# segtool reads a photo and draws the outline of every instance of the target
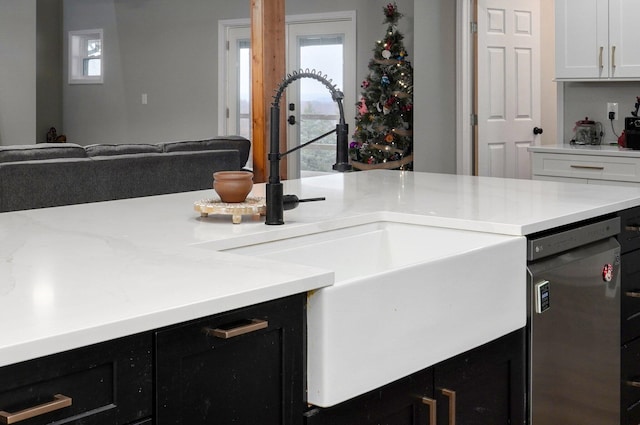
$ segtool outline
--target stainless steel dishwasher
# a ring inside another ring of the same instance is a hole
[[[614,236],[620,232],[620,219],[615,217],[531,237],[528,242],[528,301],[529,409],[531,425],[620,425],[620,247]]]

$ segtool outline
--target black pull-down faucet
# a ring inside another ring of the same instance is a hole
[[[341,172],[349,171],[353,168],[348,161],[348,125],[345,121],[343,104],[344,94],[333,85],[331,81],[317,71],[301,70],[287,75],[277,88],[270,110],[270,151],[268,155],[269,165],[269,177],[266,186],[266,225],[279,225],[284,224],[283,186],[280,179],[279,167],[281,158],[335,132],[337,136],[336,162],[333,166],[334,170]],[[283,153],[279,153],[279,132],[280,112],[279,103],[285,88],[293,82],[303,78],[312,78],[322,83],[331,93],[332,99],[337,103],[339,110],[339,121],[335,129]]]

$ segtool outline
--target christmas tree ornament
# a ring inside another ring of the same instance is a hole
[[[366,103],[366,99],[363,97],[362,97],[358,105],[358,111],[360,115],[365,115],[368,111],[368,109]]]
[[[391,51],[387,50],[383,50],[382,53],[383,58],[386,59],[390,59],[392,54],[391,55]]]

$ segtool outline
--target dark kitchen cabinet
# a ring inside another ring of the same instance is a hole
[[[636,207],[618,212],[621,219],[621,231],[618,237],[621,248],[621,267],[620,271],[622,292],[621,297],[621,401],[620,425],[637,425],[640,421],[640,208]]]
[[[306,425],[426,425],[441,425],[457,423],[467,425],[522,425],[526,423],[525,385],[526,380],[525,363],[525,330],[519,330],[489,343],[354,399],[329,408],[312,408],[305,413]]]
[[[517,331],[476,349],[470,351],[435,366],[434,371],[435,398],[438,404],[438,412],[437,425],[445,425],[455,423],[467,425],[521,425],[526,423],[525,389],[526,385],[525,358],[525,331]],[[450,417],[454,411],[455,421]]]
[[[239,424],[286,425],[302,424],[304,401],[303,350],[305,293],[170,327],[156,332],[156,402],[155,425]]]
[[[19,423],[23,425],[62,424],[91,425],[114,425],[135,423],[152,414],[153,387],[152,382],[152,333],[148,332],[93,345],[0,368],[0,423]]]
[[[429,418],[431,413],[435,414],[434,406],[431,399],[425,397],[433,395],[433,369],[429,368],[422,371],[351,400],[329,408],[312,408],[305,413],[306,425],[422,425],[429,424]]]

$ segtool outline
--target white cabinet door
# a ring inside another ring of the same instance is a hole
[[[609,37],[611,65],[611,77],[616,78],[636,78],[640,77],[640,46],[638,43],[640,33],[638,23],[640,16],[640,0],[609,0]]]
[[[556,48],[556,79],[592,79],[604,77],[608,77],[609,63],[608,16],[608,0],[556,0],[555,4]],[[632,2],[639,0],[628,0]]]

